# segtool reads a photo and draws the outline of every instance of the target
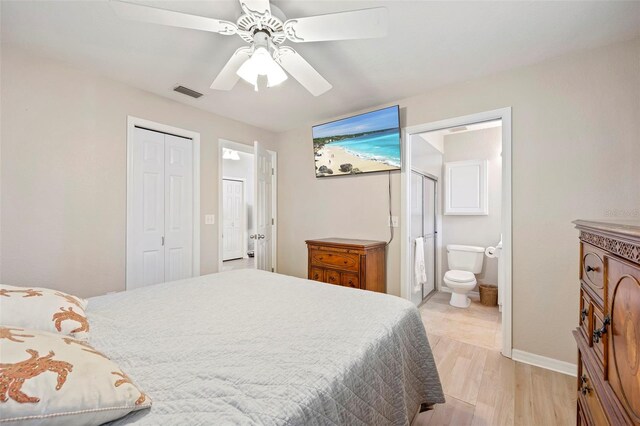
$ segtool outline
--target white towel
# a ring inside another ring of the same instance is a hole
[[[427,282],[425,261],[424,252],[424,241],[422,237],[420,237],[415,239],[415,252],[414,269],[416,285],[414,287],[414,291],[420,291],[421,285]]]

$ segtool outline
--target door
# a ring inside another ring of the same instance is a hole
[[[256,241],[255,246],[256,268],[262,270],[273,271],[273,262],[272,231],[273,221],[272,190],[273,192],[272,180],[274,164],[270,153],[256,141],[254,145],[255,189],[255,225],[256,232],[253,236]]]
[[[242,181],[223,179],[223,260],[238,259],[243,257],[244,223],[243,219],[244,201],[244,186]]]
[[[436,252],[436,238],[437,234],[436,227],[436,204],[437,200],[436,187],[436,181],[424,175],[423,180],[424,205],[423,224],[423,236],[425,247],[424,247],[426,270],[427,281],[423,284],[422,293],[423,298],[429,295],[435,288],[436,270],[435,272],[436,260],[435,256]]]
[[[424,222],[423,217],[424,195],[423,177],[419,173],[411,172],[411,221],[410,225],[411,251],[412,266],[411,271],[412,282],[411,291],[411,300],[417,306],[422,300],[422,287],[416,278],[414,262],[415,264],[416,242],[417,238],[423,237],[423,226]]]
[[[192,140],[176,136],[164,134],[165,164],[164,189],[165,193],[165,246],[164,281],[172,281],[192,277],[193,237],[193,165]]]
[[[129,169],[130,176],[129,181],[127,240],[127,280],[126,285],[128,290],[153,284],[190,277],[193,275],[193,149],[192,140],[136,127],[130,140]]]
[[[423,246],[426,276],[426,281],[419,284],[412,264],[412,284],[411,299],[413,303],[417,305],[435,289],[436,263],[435,255],[436,251],[436,199],[436,180],[412,170],[411,177],[411,220],[410,227],[411,249],[411,258],[415,263],[416,239],[421,237],[423,241]]]
[[[127,253],[127,288],[130,289],[158,283],[164,281],[164,248],[163,244],[164,232],[165,197],[164,186],[164,167],[165,161],[164,134],[143,129],[135,128],[131,157],[132,189],[131,200],[133,213],[129,227]]]

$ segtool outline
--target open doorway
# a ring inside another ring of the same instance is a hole
[[[274,272],[276,263],[276,202],[276,153],[262,148],[258,142],[252,146],[220,139],[219,144],[219,229],[219,272],[240,269],[260,269]]]
[[[222,215],[221,220],[223,227],[223,247],[222,256],[223,264],[222,271],[228,270],[255,268],[255,232],[254,215],[255,211],[254,200],[254,154],[239,151],[224,147],[222,161],[223,165],[222,172],[223,177],[222,188]]]
[[[506,356],[511,356],[511,155],[510,108],[407,128],[405,132],[402,186],[402,282],[403,296],[420,306],[421,312],[430,325],[431,333],[485,348],[500,351]],[[479,290],[481,284],[484,296],[497,294],[495,306],[490,306],[490,297],[483,297],[484,304],[480,303]],[[427,190],[426,182],[433,186],[433,194]],[[428,278],[435,274],[433,288]],[[486,285],[494,285],[494,289],[487,290]],[[424,246],[422,250],[417,250],[418,243]],[[426,274],[418,274],[422,269]],[[416,284],[425,281],[421,286]]]

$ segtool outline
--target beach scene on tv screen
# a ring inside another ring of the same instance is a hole
[[[315,169],[317,177],[354,174],[382,171],[395,170],[400,169],[400,138],[397,106],[380,110],[313,127],[313,139],[315,159]]]

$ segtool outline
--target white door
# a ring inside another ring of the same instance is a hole
[[[130,188],[127,234],[127,290],[131,289],[192,276],[193,238],[193,145],[191,140],[135,127],[131,143],[129,160]]]
[[[164,134],[150,131],[143,129],[135,128],[130,169],[132,176],[132,206],[133,214],[129,228],[127,253],[128,261],[127,288],[135,288],[158,283],[164,281],[164,248],[163,244],[164,228],[164,162],[165,153],[164,144]]]
[[[165,253],[164,281],[172,281],[192,277],[193,237],[193,164],[192,140],[171,135],[164,135],[165,147]]]
[[[243,257],[244,237],[244,222],[243,218],[244,206],[244,185],[242,181],[223,179],[223,260],[238,259]]]
[[[272,236],[273,215],[272,196],[273,187],[272,186],[273,164],[271,154],[256,141],[254,145],[255,159],[254,165],[255,169],[255,202],[256,232],[253,236],[256,240],[255,248],[256,268],[261,270],[272,271],[273,266],[272,261],[273,257]]]

